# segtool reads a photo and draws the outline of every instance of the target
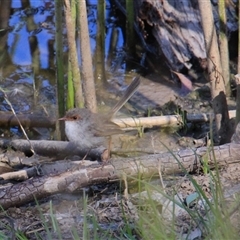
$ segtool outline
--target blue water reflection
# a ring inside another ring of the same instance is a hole
[[[32,57],[31,48],[29,45],[29,39],[32,35],[36,37],[36,42],[39,53],[40,69],[49,69],[49,58],[55,58],[49,54],[48,44],[50,40],[54,40],[55,36],[54,11],[54,1],[47,1],[35,0],[29,1],[30,4],[28,8],[23,9],[20,0],[14,0],[11,5],[13,12],[9,20],[9,26],[12,30],[8,32],[8,39],[7,43],[8,47],[8,51],[12,61],[12,63],[18,66],[26,66],[31,65],[33,61]],[[110,44],[112,31],[117,29],[118,34],[116,46],[116,55],[121,51],[124,45],[124,36],[121,28],[116,26],[117,18],[112,16],[112,10],[109,1],[106,1],[106,19],[105,52],[106,60],[110,50]],[[96,49],[97,19],[97,1],[92,0],[88,2],[88,16],[90,41],[92,52],[93,54]],[[64,51],[69,50],[65,44]],[[66,36],[66,30],[65,27],[63,35]],[[79,45],[79,41],[77,41],[77,45]]]
[[[17,93],[20,88],[24,93],[26,88],[31,91],[31,95],[22,96],[20,105],[17,95],[12,99],[14,107],[17,112],[36,111],[48,104],[54,109],[56,101],[55,46],[55,14],[54,1],[42,0],[31,0],[27,1],[15,0],[11,2],[11,10],[9,19],[6,19],[6,24],[2,27],[4,30],[0,36],[2,46],[7,45],[1,54],[2,61],[0,61],[0,67],[3,68],[1,77],[2,81],[1,87],[6,88],[11,92]],[[121,82],[124,78],[125,62],[121,56],[124,55],[124,38],[123,29],[118,26],[119,20],[119,16],[115,16],[109,1],[105,1],[105,14],[105,34],[104,38],[105,44],[105,59],[106,71],[108,71],[108,79],[116,79]],[[87,8],[90,40],[92,55],[95,56],[96,50],[97,20],[97,1],[92,0],[88,2]],[[65,26],[65,20],[63,15],[63,46],[65,69],[67,73],[67,63],[68,59],[67,54],[68,50],[67,39],[67,32]],[[111,43],[113,34],[117,41],[112,49]],[[0,108],[0,110],[8,109],[8,105],[4,103]],[[79,49],[79,40],[77,39],[77,45]],[[0,92],[0,100],[3,95]],[[9,7],[5,6],[8,11]],[[78,51],[80,60],[80,52]],[[42,106],[39,103],[44,103]],[[47,106],[47,109],[51,108]]]
[[[21,1],[14,0],[12,3],[12,8],[15,10],[13,15],[9,18],[9,27],[13,29],[13,31],[9,32],[8,39],[9,53],[11,56],[12,62],[16,65],[32,65],[32,58],[30,49],[29,44],[29,37],[33,35],[37,37],[37,40],[39,51],[40,66],[43,70],[49,68],[49,62],[48,41],[54,38],[54,26],[49,20],[53,19],[54,10],[54,6],[50,4],[46,5],[49,7],[43,6],[48,2],[44,1],[30,1],[31,10],[29,7],[29,11],[21,9]],[[38,32],[36,35],[34,31]]]

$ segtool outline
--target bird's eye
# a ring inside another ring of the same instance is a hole
[[[77,116],[73,116],[72,118],[73,120],[77,120],[79,118]]]

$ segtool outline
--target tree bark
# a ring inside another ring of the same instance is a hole
[[[202,166],[202,160],[207,159],[210,167],[214,167],[217,161],[218,167],[226,166],[226,164],[232,164],[240,161],[240,149],[239,144],[230,143],[222,146],[214,147],[214,155],[212,149],[208,147],[204,147],[196,149],[188,149],[177,152],[170,152],[126,159],[112,159],[112,161],[104,165],[94,162],[90,164],[86,161],[80,163],[71,169],[67,169],[65,172],[52,174],[48,172],[51,175],[47,176],[37,177],[23,182],[2,188],[0,194],[0,205],[5,209],[14,206],[19,206],[37,199],[39,200],[50,195],[65,192],[73,192],[80,188],[90,186],[94,184],[107,183],[127,178],[128,180],[137,179],[141,176],[141,180],[144,179],[148,180],[156,177],[159,178],[160,171],[164,175],[198,171]]]
[[[215,140],[221,144],[225,143],[230,141],[231,136],[229,136],[230,127],[229,122],[228,110],[225,91],[225,86],[223,77],[222,73],[222,69],[218,44],[215,26],[213,21],[212,6],[210,0],[204,1],[198,0],[201,16],[202,26],[203,28],[208,59],[208,69],[209,77],[211,85],[211,91],[213,108],[215,115],[216,131],[216,135],[217,135]]]
[[[40,140],[42,141],[34,140],[30,141],[20,139],[18,140],[12,140],[0,139],[0,147],[5,148],[10,147],[18,151],[24,152],[27,156],[31,155],[31,147],[33,148],[35,153],[40,156],[48,157],[56,160],[77,156],[81,158],[85,158],[89,159],[102,161],[106,161],[108,156],[108,151],[103,147],[92,149],[83,149],[77,145],[72,142],[62,141],[56,141]],[[23,160],[21,160],[22,164],[29,165],[34,165],[43,162],[39,160],[33,154],[32,158],[27,157]]]

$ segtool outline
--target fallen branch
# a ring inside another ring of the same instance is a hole
[[[21,115],[23,114],[17,114],[17,116],[19,119],[23,127],[30,127],[28,128],[34,127],[38,127],[55,128],[55,122],[56,120],[52,118],[44,116],[41,115],[41,116],[34,114],[27,114]],[[13,126],[19,126],[19,124],[16,117],[14,116],[12,112],[2,112],[1,110],[0,115],[0,127],[5,127],[5,128]]]
[[[37,167],[33,167],[23,170],[16,171],[12,172],[5,173],[0,175],[0,179],[3,180],[11,180],[22,181],[28,179],[32,177],[35,177],[39,175]]]
[[[137,179],[140,175],[142,179],[152,179],[155,177],[159,177],[159,169],[161,169],[161,174],[176,174],[184,172],[193,172],[200,169],[202,165],[202,159],[207,157],[209,166],[214,168],[215,164],[214,156],[219,167],[238,162],[240,161],[240,145],[232,143],[212,148],[208,147],[203,147],[195,149],[187,149],[172,153],[170,152],[126,159],[114,159],[108,164],[103,165],[96,162],[88,162],[87,168],[83,162],[79,164],[71,169],[60,174],[58,173],[54,175],[39,177],[27,180],[24,182],[1,189],[0,198],[0,204],[4,209],[14,206],[18,206],[34,200],[35,197],[38,200],[56,193],[69,192],[73,192],[80,188],[90,186],[94,184],[106,183],[114,181],[121,180],[124,176],[130,179]]]
[[[161,116],[145,117],[137,118],[131,117],[133,118],[128,118],[112,119],[116,124],[123,128],[135,128],[143,126],[146,127],[159,126],[180,125],[182,122],[182,117],[179,115],[169,115],[165,116]],[[33,115],[35,114],[25,114],[23,115],[19,114],[17,115],[23,127],[38,127],[55,128],[56,119],[51,118],[43,116]],[[12,113],[8,112],[0,112],[0,127],[4,127],[19,126],[19,124],[16,118]],[[214,119],[214,114],[209,113],[201,113],[197,114],[186,114],[186,121],[195,123],[208,122],[212,119]],[[236,110],[229,110],[229,118],[232,118],[236,116]]]
[[[95,160],[106,161],[108,157],[108,150],[103,147],[101,147],[89,150],[85,149],[82,149],[78,146],[72,142],[60,141],[56,141],[40,140],[42,141],[34,140],[30,141],[30,143],[26,140],[19,139],[17,140],[8,140],[0,139],[0,147],[4,148],[11,147],[15,150],[17,150],[25,153],[26,156],[32,155],[30,149],[31,146],[32,146],[36,154],[42,156],[46,156],[50,158],[54,158],[56,160],[63,159],[67,157],[80,156],[78,157],[85,158]],[[21,164],[30,165],[34,165],[38,163],[38,159],[34,156],[31,158],[25,158],[21,160]]]

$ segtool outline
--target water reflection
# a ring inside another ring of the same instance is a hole
[[[12,1],[0,1],[0,74],[1,86],[6,92],[16,112],[33,112],[41,114],[55,116],[56,106],[55,83],[56,85],[55,74],[55,16],[54,1],[42,0],[16,0]],[[105,59],[103,63],[108,71],[108,78],[117,78],[117,81],[124,81],[125,65],[124,38],[123,29],[118,26],[119,18],[113,15],[112,5],[106,0],[105,21],[106,33],[104,37],[105,51]],[[97,20],[97,1],[92,0],[88,2],[88,19],[92,52],[94,54],[96,50]],[[66,42],[66,30],[64,26],[63,34],[64,48],[63,46],[65,66],[66,68],[68,59],[67,56],[68,48]],[[3,93],[0,92],[0,99],[2,103],[0,110],[10,111],[8,104],[4,100]]]
[[[42,114],[47,106],[51,105],[55,102],[54,83],[55,76],[54,65],[54,51],[53,47],[54,35],[54,6],[52,1],[21,1],[15,0],[13,1],[1,1],[1,7],[2,11],[12,13],[4,16],[5,25],[1,25],[2,32],[1,37],[1,46],[6,46],[1,52],[1,59],[0,63],[1,71],[1,87],[7,90],[7,95],[17,113],[18,112],[23,112],[36,111]],[[10,110],[8,105],[2,98],[3,102],[1,106],[1,110]],[[3,93],[0,97],[3,98]]]
[[[15,65],[32,65],[31,43],[29,47],[29,41],[34,35],[36,38],[35,44],[38,46],[33,46],[40,49],[39,53],[40,65],[41,69],[45,69],[49,67],[48,62],[48,57],[49,53],[48,48],[48,41],[54,38],[54,27],[53,23],[54,11],[54,7],[52,2],[38,1],[30,1],[29,6],[25,9],[19,8],[19,3],[22,1],[18,1],[14,0],[16,1],[12,1],[12,9],[13,13],[9,20],[9,26],[12,30],[8,35],[8,40],[9,52],[11,55],[12,60]]]

